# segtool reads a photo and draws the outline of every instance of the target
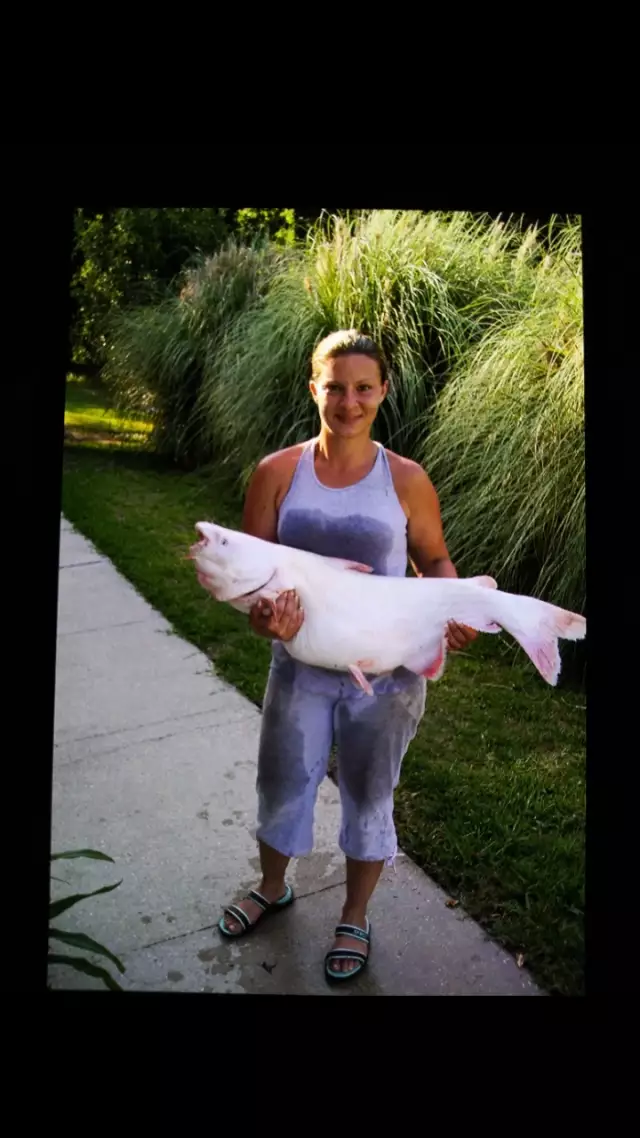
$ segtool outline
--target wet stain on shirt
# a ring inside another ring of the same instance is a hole
[[[319,509],[287,509],[279,528],[279,540],[281,544],[321,555],[359,561],[371,566],[376,574],[385,575],[387,571],[387,563],[394,547],[394,531],[390,525],[373,517],[359,514],[351,514],[341,517],[329,517]]]

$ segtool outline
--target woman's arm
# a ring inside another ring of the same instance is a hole
[[[416,574],[427,577],[458,577],[457,572],[448,552],[444,536],[438,497],[435,489],[425,471],[418,464],[404,460],[402,496],[408,511],[408,522],[407,531],[409,556]],[[452,621],[448,625],[448,645],[451,650],[461,650],[477,637],[477,631]]]
[[[242,522],[243,531],[258,538],[277,543],[277,502],[283,474],[281,456],[276,454],[267,457],[259,463],[248,487],[245,499]],[[269,604],[259,602],[250,609],[249,619],[251,627],[257,634],[270,639],[291,640],[296,634],[304,621],[304,613],[295,590],[280,595],[274,603],[275,612]]]
[[[270,455],[263,459],[258,465],[248,486],[245,498],[242,521],[242,530],[252,536],[277,543],[277,513],[276,502],[280,482],[277,459],[278,455]]]

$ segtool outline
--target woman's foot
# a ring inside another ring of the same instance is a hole
[[[345,950],[353,950],[368,956],[369,948],[368,944],[362,939],[342,935],[335,938],[332,949]],[[366,913],[359,911],[349,910],[344,908],[339,924],[352,925],[364,931],[368,929]],[[331,970],[335,972],[350,972],[361,967],[361,962],[356,960],[340,959],[333,959],[330,964]]]
[[[263,878],[256,891],[270,903],[278,902],[285,894],[287,889],[284,880],[276,883],[266,883]],[[236,907],[245,913],[251,924],[255,923],[265,911],[248,896],[236,903]],[[230,934],[236,935],[243,931],[243,927],[240,921],[228,913],[224,914],[224,924]]]

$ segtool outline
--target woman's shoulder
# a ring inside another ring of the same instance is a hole
[[[308,443],[304,442],[271,453],[263,457],[258,464],[258,468],[276,470],[284,470],[296,463]]]
[[[417,517],[426,510],[432,512],[438,505],[437,493],[427,473],[419,463],[384,448],[397,497],[407,518]]]
[[[278,510],[291,485],[297,464],[307,444],[299,443],[264,456],[258,464],[254,473],[251,485],[257,494],[269,496],[274,502],[277,511]]]
[[[383,448],[396,486],[407,488],[428,480],[428,476],[422,466],[418,462],[395,453],[387,448]]]
[[[295,470],[298,461],[307,443],[300,443],[269,454],[263,457],[258,464],[255,474],[260,478],[264,478],[281,480],[290,478]]]
[[[277,541],[277,520],[280,506],[289,489],[298,460],[303,451],[305,444],[298,444],[269,454],[263,457],[257,465],[247,487],[243,518],[243,527],[245,531],[269,541]]]

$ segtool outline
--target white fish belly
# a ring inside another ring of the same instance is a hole
[[[338,572],[320,581],[302,581],[296,584],[305,612],[304,624],[296,637],[284,645],[291,655],[303,663],[342,671],[357,663],[366,672],[377,674],[389,672],[431,648],[436,649],[442,637],[446,620],[437,597],[428,595],[428,590],[414,587],[426,583],[404,578],[365,577],[357,572]]]

